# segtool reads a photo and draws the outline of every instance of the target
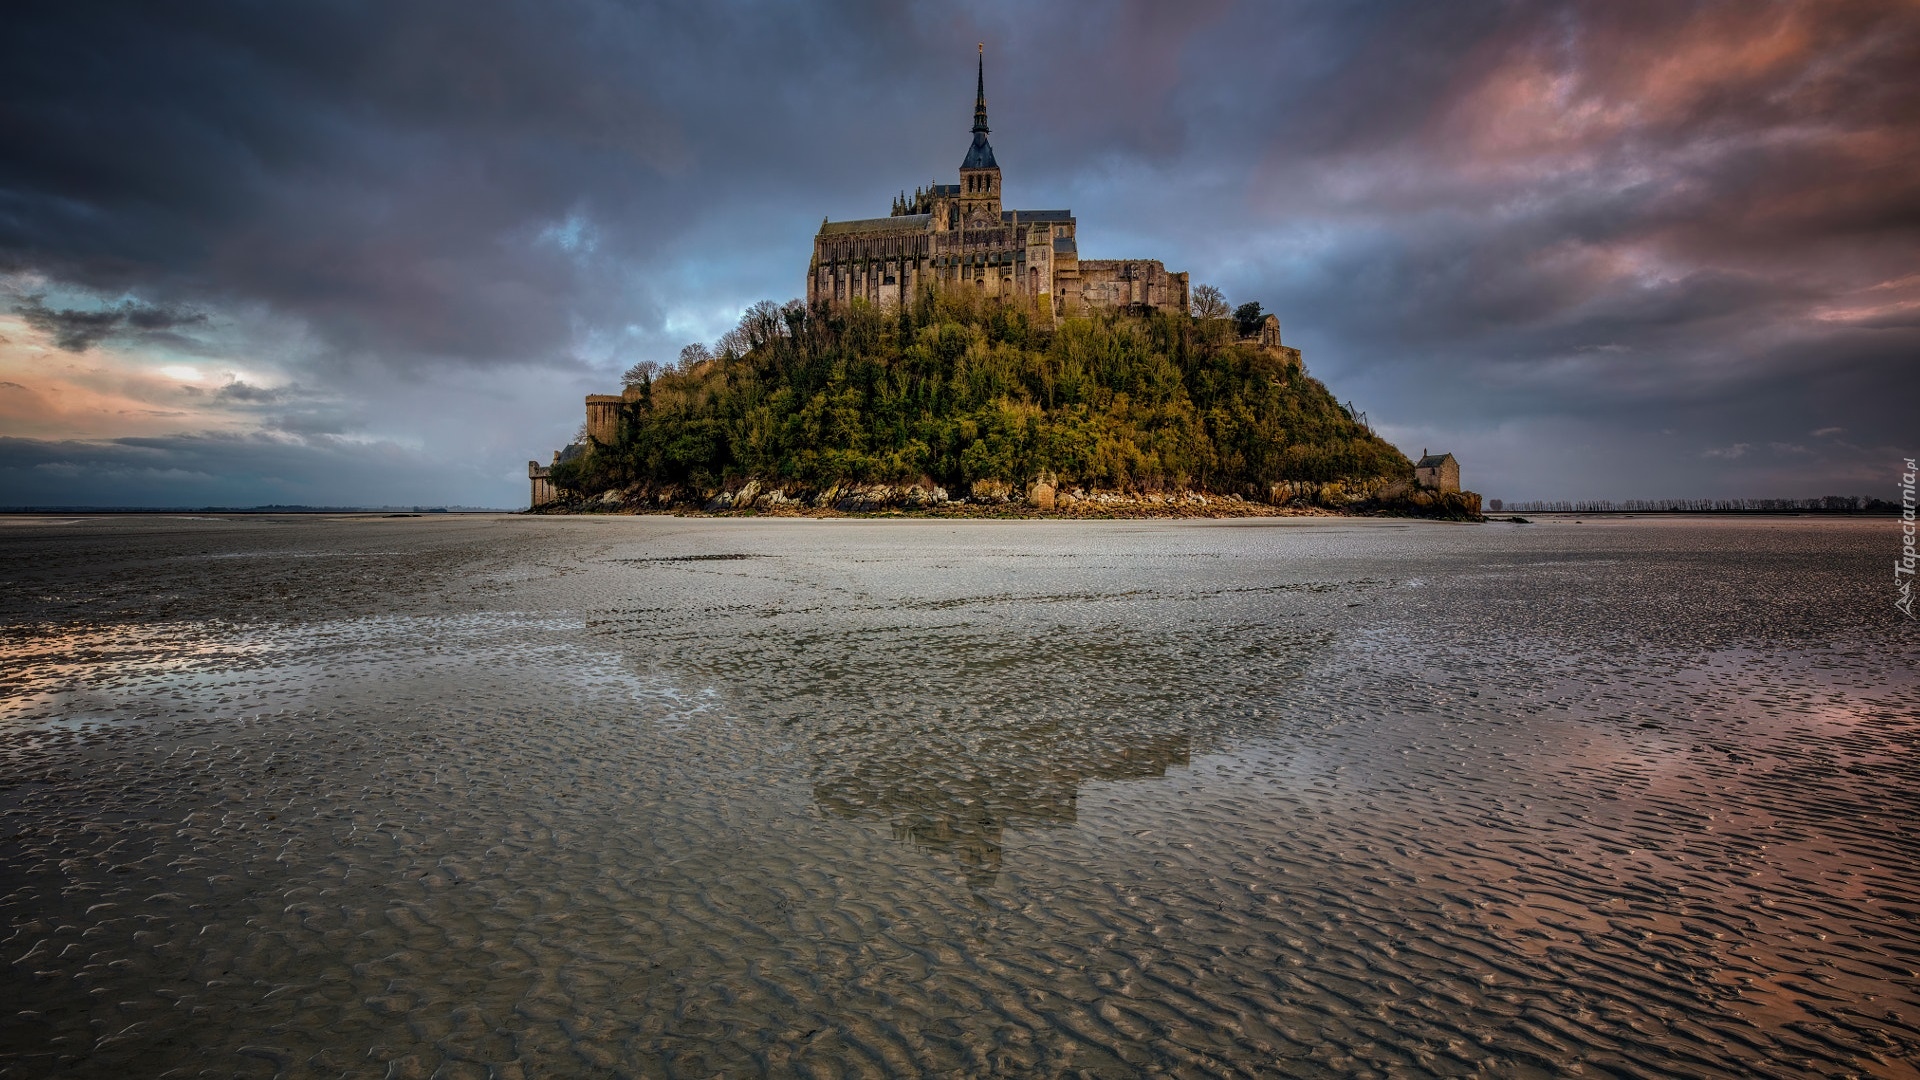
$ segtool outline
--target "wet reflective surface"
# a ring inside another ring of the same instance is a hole
[[[220,520],[183,517],[0,521],[0,1076],[1088,1075],[1915,1076],[1920,1056],[1919,634],[1891,609],[1892,526],[1883,521],[1675,520],[1475,527],[1393,522],[1107,523],[462,518]]]

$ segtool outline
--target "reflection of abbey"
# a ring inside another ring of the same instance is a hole
[[[1187,273],[1170,273],[1156,260],[1083,260],[1078,257],[1074,218],[1069,210],[1003,210],[1001,173],[988,140],[982,50],[971,146],[959,169],[959,184],[938,184],[896,200],[890,217],[823,223],[815,241],[807,279],[807,302],[843,304],[857,297],[882,306],[898,305],[924,286],[973,288],[992,298],[1029,298],[1050,314],[1073,315],[1096,309],[1164,308],[1185,314],[1189,302]]]

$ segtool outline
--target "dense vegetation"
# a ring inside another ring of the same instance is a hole
[[[1064,483],[1106,488],[1194,488],[1217,492],[1263,492],[1270,481],[1412,475],[1407,458],[1356,423],[1323,387],[1282,355],[1237,340],[1234,321],[1165,314],[1068,319],[1059,325],[1014,306],[930,292],[896,313],[857,303],[846,312],[758,303],[713,351],[691,345],[672,369],[641,364],[628,374],[632,395],[617,441],[555,468],[554,480],[562,488],[588,493],[645,481],[710,489],[747,476],[819,487],[838,482],[910,482],[925,475],[958,492],[981,478],[1021,483],[1048,469]]]

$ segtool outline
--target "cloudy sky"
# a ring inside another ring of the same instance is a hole
[[[1010,206],[1073,209],[1086,257],[1151,257],[1277,312],[1311,370],[1406,451],[1453,450],[1469,487],[1505,499],[1890,494],[1899,457],[1920,451],[1920,16],[1913,2],[1280,3],[906,4],[512,2],[117,5],[60,0],[11,5],[0,43],[0,505],[525,504],[525,462],[564,444],[580,422],[582,394],[612,390],[625,366],[719,336],[750,302],[797,296],[819,220],[882,215],[899,189],[952,180],[969,141],[975,42],[986,43],[989,108]]]

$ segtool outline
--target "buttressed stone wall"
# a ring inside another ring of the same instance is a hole
[[[1080,303],[1088,310],[1133,307],[1165,308],[1182,311],[1188,310],[1188,273],[1169,273],[1158,260],[1079,260],[1077,282]]]

